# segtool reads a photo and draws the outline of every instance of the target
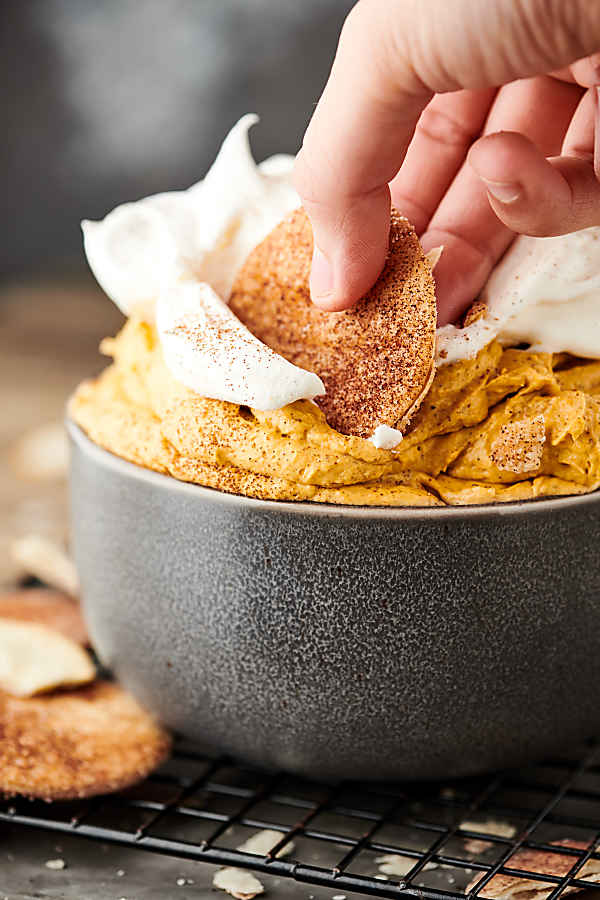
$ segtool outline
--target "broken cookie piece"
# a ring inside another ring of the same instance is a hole
[[[463,820],[460,824],[461,831],[471,831],[483,834],[489,834],[495,837],[510,838],[514,837],[516,831],[516,827],[510,823],[491,819],[487,819],[483,821]],[[477,838],[468,837],[464,839],[464,848],[470,855],[478,855],[485,852],[493,847],[495,843]]]
[[[270,855],[272,850],[280,843],[284,836],[281,832],[271,829],[264,829],[255,833],[240,845],[236,848],[241,852],[263,856]],[[294,848],[294,843],[290,841],[283,846],[276,855],[280,858],[286,856],[293,852]]]
[[[90,640],[81,612],[79,603],[61,591],[47,588],[22,588],[0,594],[0,618],[29,622],[47,626],[73,641],[84,646],[89,646]]]
[[[264,893],[264,888],[262,884],[251,872],[241,869],[233,867],[228,867],[217,870],[213,878],[213,888],[224,891],[237,900],[250,900]]]
[[[556,884],[502,873],[498,873],[478,892],[477,896],[491,900],[545,900]],[[562,878],[570,871],[577,861],[577,856],[530,848],[521,848],[507,861],[506,866],[516,870],[520,869],[541,875],[550,875]],[[576,877],[595,883],[600,882],[600,860],[590,859],[578,873]],[[550,842],[556,846],[576,850],[587,850],[589,845],[583,842],[570,839]],[[480,871],[467,886],[466,892],[470,893],[483,876]],[[574,893],[582,889],[571,885],[564,889],[563,894]]]
[[[403,878],[415,867],[420,860],[416,857],[410,857],[400,854],[386,854],[376,858],[375,861],[381,874]],[[438,868],[438,864],[434,862],[427,862],[422,869],[423,872]]]
[[[312,229],[304,209],[298,209],[281,222],[250,255],[236,278],[230,300],[230,308],[255,336],[292,363],[320,376],[327,394],[314,400],[323,410],[329,424],[341,433],[369,438],[378,426],[384,425],[401,430],[406,426],[429,388],[434,372],[436,312],[435,285],[431,266],[410,223],[396,212],[392,212],[388,258],[378,281],[354,308],[338,312],[326,312],[317,308],[310,299],[309,278],[313,247]]]
[[[82,647],[59,632],[40,624],[0,618],[0,689],[18,697],[28,697],[60,687],[71,687],[89,683],[95,679],[96,670],[90,656]]]

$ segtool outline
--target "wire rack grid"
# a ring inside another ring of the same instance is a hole
[[[297,778],[284,773],[266,774],[223,758],[211,760],[186,743],[179,743],[171,760],[140,785],[123,793],[82,801],[50,804],[15,799],[0,804],[0,822],[69,834],[146,851],[225,866],[245,868],[343,892],[355,892],[382,898],[417,897],[427,900],[458,900],[467,896],[502,896],[494,886],[500,876],[517,885],[525,879],[548,900],[555,900],[567,890],[599,887],[589,870],[600,873],[600,764],[596,747],[522,770],[440,784],[341,783],[326,785]],[[263,828],[279,832],[281,838],[266,856],[237,849],[244,840]],[[524,868],[519,858],[528,860],[530,868]]]

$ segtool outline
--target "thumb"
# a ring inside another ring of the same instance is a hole
[[[309,126],[295,166],[295,184],[313,225],[315,245],[311,286],[313,301],[326,310],[346,309],[356,303],[376,280],[385,262],[389,225],[390,196],[388,184],[399,170],[420,115],[434,93],[498,86],[518,78],[557,70],[600,49],[600,3],[596,0],[430,0],[360,0],[345,20],[330,77]],[[414,203],[419,204],[419,184],[414,185]]]

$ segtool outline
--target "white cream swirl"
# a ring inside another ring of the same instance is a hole
[[[185,191],[159,194],[117,207],[100,222],[83,221],[84,245],[88,261],[100,285],[125,314],[135,313],[155,322],[167,364],[174,377],[201,395],[265,409],[275,409],[298,399],[311,399],[326,392],[319,376],[294,366],[251,335],[226,306],[235,276],[252,249],[300,202],[291,182],[292,156],[276,155],[257,166],[252,157],[248,140],[248,129],[259,119],[254,115],[245,115],[231,130],[205,178]]]
[[[311,399],[326,392],[318,375],[295,366],[257,339],[242,323],[206,282],[181,281],[159,295],[156,310],[157,328],[160,335],[165,362],[176,380],[196,391],[198,386],[203,386],[202,395],[263,410],[280,408],[300,398]]]
[[[494,269],[480,296],[486,305],[486,314],[463,329],[449,324],[437,330],[438,365],[474,357],[491,339],[496,338],[506,345],[529,344],[534,351],[557,352],[566,351],[582,357],[600,358],[600,227],[593,227],[574,233],[550,238],[518,237]]]

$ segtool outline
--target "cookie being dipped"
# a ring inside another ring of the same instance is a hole
[[[376,283],[354,308],[338,312],[326,312],[317,308],[310,299],[309,278],[313,247],[312,229],[304,209],[297,209],[285,218],[250,254],[237,276],[230,296],[230,308],[255,336],[289,361],[320,376],[326,388],[326,395],[315,398],[330,425],[341,433],[369,439],[380,425],[403,430],[417,410],[433,379],[436,319],[435,285],[431,266],[410,223],[392,210],[388,254],[384,268]]]

